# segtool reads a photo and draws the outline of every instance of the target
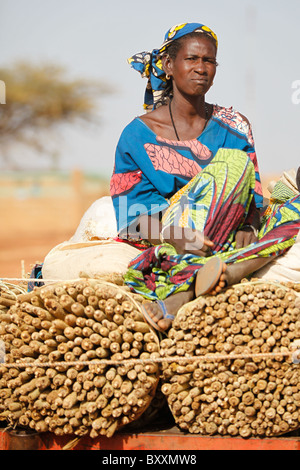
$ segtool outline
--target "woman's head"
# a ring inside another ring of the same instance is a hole
[[[217,53],[217,46],[214,38],[210,35],[204,33],[192,32],[172,42],[166,49],[162,57],[162,66],[167,78],[164,92],[161,98],[161,104],[168,102],[175,89],[181,90],[182,92],[196,96],[200,94],[205,95],[212,86],[216,71],[217,63],[216,57]]]
[[[210,44],[211,53],[214,57],[216,67],[216,57],[218,45],[218,40],[216,34],[209,28],[199,23],[183,23],[170,28],[165,35],[164,41],[162,45],[159,49],[155,49],[151,52],[143,52],[135,55],[128,60],[129,64],[136,70],[140,72],[142,76],[148,78],[148,82],[145,94],[144,108],[147,110],[152,110],[164,103],[165,99],[168,98],[172,88],[172,80],[167,80],[168,73],[165,69],[165,62],[166,58],[175,61],[179,53],[187,42],[194,38],[201,38],[206,39],[206,43]]]

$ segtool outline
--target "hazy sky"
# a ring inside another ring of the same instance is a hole
[[[0,41],[1,47],[0,66],[6,66],[18,60],[27,60],[38,64],[50,62],[62,64],[74,76],[100,79],[109,83],[118,91],[114,94],[103,99],[101,108],[102,124],[97,130],[89,131],[78,126],[64,133],[63,141],[58,141],[62,169],[75,167],[108,175],[112,172],[116,144],[124,126],[142,112],[143,95],[146,83],[127,63],[127,59],[134,53],[159,47],[167,30],[174,24],[185,22],[198,22],[206,24],[215,31],[219,38],[218,69],[214,85],[207,96],[207,102],[234,107],[249,118],[252,123],[260,169],[265,174],[300,166],[300,89],[299,32],[300,0],[153,0],[146,2],[139,0],[0,0]]]

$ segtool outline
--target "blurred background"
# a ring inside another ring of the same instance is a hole
[[[165,33],[174,24],[185,22],[198,22],[206,24],[215,31],[219,38],[218,69],[214,85],[207,97],[208,102],[236,108],[250,120],[252,124],[265,196],[269,195],[266,188],[269,180],[277,178],[283,171],[299,167],[300,80],[298,20],[300,16],[300,0],[209,0],[173,0],[169,2],[154,0],[146,3],[136,0],[51,0],[0,0],[0,221],[0,278],[19,277],[29,272],[33,264],[42,261],[52,247],[72,237],[84,213],[94,200],[109,193],[109,181],[113,168],[115,149],[123,127],[141,113],[146,82],[127,63],[127,59],[135,53],[160,47]]]

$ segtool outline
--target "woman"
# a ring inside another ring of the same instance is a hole
[[[211,87],[216,74],[218,41],[214,32],[202,24],[193,23],[178,25],[170,29],[161,48],[150,53],[138,54],[130,59],[131,65],[149,80],[145,96],[145,109],[150,112],[133,120],[124,130],[117,147],[114,172],[111,182],[111,193],[116,214],[120,239],[146,249],[131,262],[124,281],[135,291],[156,302],[145,302],[144,314],[149,321],[160,331],[168,329],[178,309],[196,296],[209,292],[214,293],[256,271],[292,246],[299,230],[299,197],[290,200],[287,208],[276,209],[261,227],[259,211],[262,207],[262,192],[251,126],[246,118],[232,109],[206,103],[205,96]]]

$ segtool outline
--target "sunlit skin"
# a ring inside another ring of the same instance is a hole
[[[181,140],[188,140],[198,138],[202,132],[206,122],[205,103],[205,95],[212,86],[216,73],[217,62],[216,59],[216,48],[210,40],[200,35],[199,38],[193,38],[185,40],[174,61],[167,54],[163,61],[165,71],[171,78],[173,82],[173,93],[172,108],[173,114],[176,119],[176,127]],[[210,115],[212,110],[210,109]]]
[[[162,59],[163,67],[165,72],[173,82],[172,112],[177,131],[182,141],[196,139],[201,135],[206,124],[205,95],[211,87],[215,78],[217,65],[216,54],[216,48],[212,42],[200,33],[198,37],[186,38],[174,60],[167,53]],[[165,240],[174,246],[178,254],[192,253],[198,256],[210,256],[214,247],[214,243],[201,233],[193,232],[194,240],[191,245],[191,229],[184,229],[180,237],[174,237],[172,233]],[[215,294],[221,291],[225,286],[237,283],[243,278],[259,269],[269,262],[269,258],[257,258],[228,266],[224,263],[222,272],[211,294]],[[140,117],[158,136],[171,140],[177,140],[172,123],[168,106],[162,106],[157,109]],[[140,235],[144,238],[149,240],[154,245],[161,244],[158,235],[161,229],[159,220],[143,215],[140,219]],[[188,291],[174,294],[164,300],[168,313],[175,315],[180,307],[195,298],[194,285]],[[148,313],[161,329],[166,330],[171,326],[171,320],[163,318],[163,314],[159,306],[154,302],[146,302],[145,307]],[[236,234],[236,247],[240,248],[248,245],[258,240],[251,229],[246,231],[241,231]],[[259,215],[257,211],[256,219],[253,224],[257,227],[259,226]],[[210,118],[212,111],[212,106],[208,104]]]
[[[164,70],[173,82],[173,93],[172,108],[175,119],[176,116],[176,126],[181,140],[189,140],[198,138],[202,132],[205,125],[205,95],[212,85],[216,72],[216,48],[210,40],[200,35],[199,38],[194,38],[186,39],[174,60],[170,58],[166,53],[162,60]],[[170,117],[168,106],[163,106],[145,115],[140,117],[158,136],[171,140],[177,139],[174,130]],[[209,105],[210,115],[213,108]]]

